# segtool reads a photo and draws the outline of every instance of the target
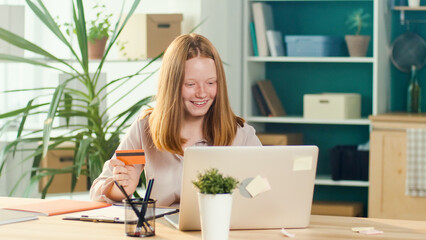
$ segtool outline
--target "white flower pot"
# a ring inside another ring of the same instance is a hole
[[[411,7],[419,7],[420,5],[420,0],[408,0],[408,6]]]
[[[232,194],[204,194],[198,193],[198,198],[200,214],[202,237],[203,240],[227,240],[229,236],[229,231],[231,214],[232,206]]]

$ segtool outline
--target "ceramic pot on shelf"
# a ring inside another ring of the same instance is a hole
[[[346,43],[349,51],[349,55],[352,57],[365,57],[367,52],[370,40],[370,36],[364,35],[346,35],[345,38]]]
[[[94,42],[88,41],[88,53],[89,59],[102,59],[102,58],[104,54],[106,44],[108,37],[104,37],[104,38],[94,40]]]
[[[408,6],[411,7],[419,7],[420,5],[420,0],[408,0]]]

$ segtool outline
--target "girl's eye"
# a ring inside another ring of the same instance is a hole
[[[194,83],[187,83],[185,84],[187,87],[191,87],[195,85]]]

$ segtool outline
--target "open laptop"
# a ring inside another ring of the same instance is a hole
[[[167,220],[180,230],[200,230],[200,220],[197,194],[198,190],[193,186],[192,181],[196,179],[198,173],[210,168],[216,168],[226,176],[231,176],[237,178],[241,184],[239,188],[234,191],[230,228],[237,229],[292,228],[304,228],[309,225],[318,155],[318,148],[313,146],[233,146],[231,147],[193,147],[185,149],[182,177],[182,188],[179,214],[166,216]],[[253,197],[247,192],[245,186],[258,176],[267,180],[270,186],[270,190],[261,193]]]

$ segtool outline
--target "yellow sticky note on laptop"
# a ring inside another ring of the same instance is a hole
[[[267,179],[262,177],[258,175],[246,186],[246,189],[253,198],[261,193],[268,191],[271,189],[270,185]]]

